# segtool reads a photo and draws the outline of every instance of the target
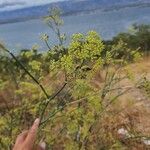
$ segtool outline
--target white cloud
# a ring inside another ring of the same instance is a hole
[[[51,3],[52,2],[63,1],[65,0],[0,0],[0,11],[10,10],[14,10],[15,9],[27,7],[40,5],[45,4]]]

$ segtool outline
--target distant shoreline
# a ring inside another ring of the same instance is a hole
[[[150,3],[140,3],[138,4],[131,4],[123,6],[114,6],[102,9],[100,8],[95,9],[91,10],[87,10],[75,12],[64,13],[62,16],[64,17],[67,16],[71,16],[85,14],[89,14],[99,12],[106,12],[115,11],[119,11],[123,9],[132,8],[137,8],[137,7],[141,8],[146,7],[150,7]],[[5,20],[1,21],[0,19],[0,25],[9,24],[13,23],[24,22],[37,19],[43,19],[41,18],[45,15],[41,16],[32,16],[28,17],[20,18]]]

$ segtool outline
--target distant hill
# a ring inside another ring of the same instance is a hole
[[[150,0],[68,0],[70,1],[65,0],[67,1],[51,3],[46,5],[37,6],[26,8],[15,10],[10,11],[6,11],[0,12],[0,24],[15,22],[19,21],[23,21],[31,19],[39,18],[47,14],[47,10],[52,7],[57,6],[61,9],[63,10],[63,15],[69,15],[81,13],[89,12],[98,10],[103,11],[115,10],[122,9],[126,7],[136,7],[143,6],[150,7]]]

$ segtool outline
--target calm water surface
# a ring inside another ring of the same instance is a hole
[[[150,8],[146,7],[144,8],[128,8],[117,11],[102,12],[98,12],[91,14],[86,14],[70,16],[63,17],[64,21],[64,25],[61,29],[68,37],[68,38],[74,33],[79,33],[77,32],[85,33],[90,30],[95,30],[99,33],[101,34],[102,38],[106,39],[110,39],[111,38],[115,35],[120,32],[125,31],[129,28],[128,27],[134,23],[143,23],[150,24]],[[40,39],[40,35],[43,33],[48,33],[50,36],[50,40],[51,44],[56,44],[57,40],[55,36],[50,29],[46,26],[42,20],[31,20],[29,21],[16,23],[0,25],[0,41],[4,42],[8,47],[12,49],[12,51],[16,52],[23,48],[31,48],[34,44],[39,44],[41,50],[46,50],[45,46],[44,45]]]

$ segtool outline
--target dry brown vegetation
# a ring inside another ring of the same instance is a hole
[[[118,101],[111,106],[103,116],[97,123],[96,128],[92,132],[92,136],[93,135],[87,145],[91,149],[102,149],[110,145],[114,146],[109,149],[116,149],[114,144],[112,143],[117,140],[123,145],[125,150],[148,150],[150,147],[143,142],[142,139],[144,137],[150,137],[150,100],[144,91],[136,87],[131,89],[128,93],[120,97]],[[128,65],[127,67],[131,69],[135,78],[134,77],[135,81],[127,79],[119,83],[122,87],[128,87],[133,85],[139,79],[144,75],[150,80],[150,58],[143,58],[140,62]],[[11,105],[16,105],[19,100],[18,97],[13,97],[14,94],[13,87],[10,82],[8,87],[0,92],[0,105],[3,110],[5,106],[10,108]],[[53,79],[49,76],[46,77],[43,82],[45,86],[51,88],[51,90],[53,86],[54,89],[58,87],[62,84],[63,78],[61,73],[57,76],[58,82],[53,83]],[[103,83],[103,71],[99,71],[91,83],[96,87],[94,88],[99,88]],[[127,130],[131,134],[135,136],[128,138],[118,134],[118,129],[123,129]],[[62,140],[54,145],[59,145],[59,148],[56,146],[53,147],[56,149],[61,149],[60,144],[61,146]],[[55,128],[54,132],[57,133],[57,128]],[[30,97],[29,92],[26,96]],[[95,144],[89,144],[91,143],[97,143]],[[58,125],[59,127],[59,122]]]

